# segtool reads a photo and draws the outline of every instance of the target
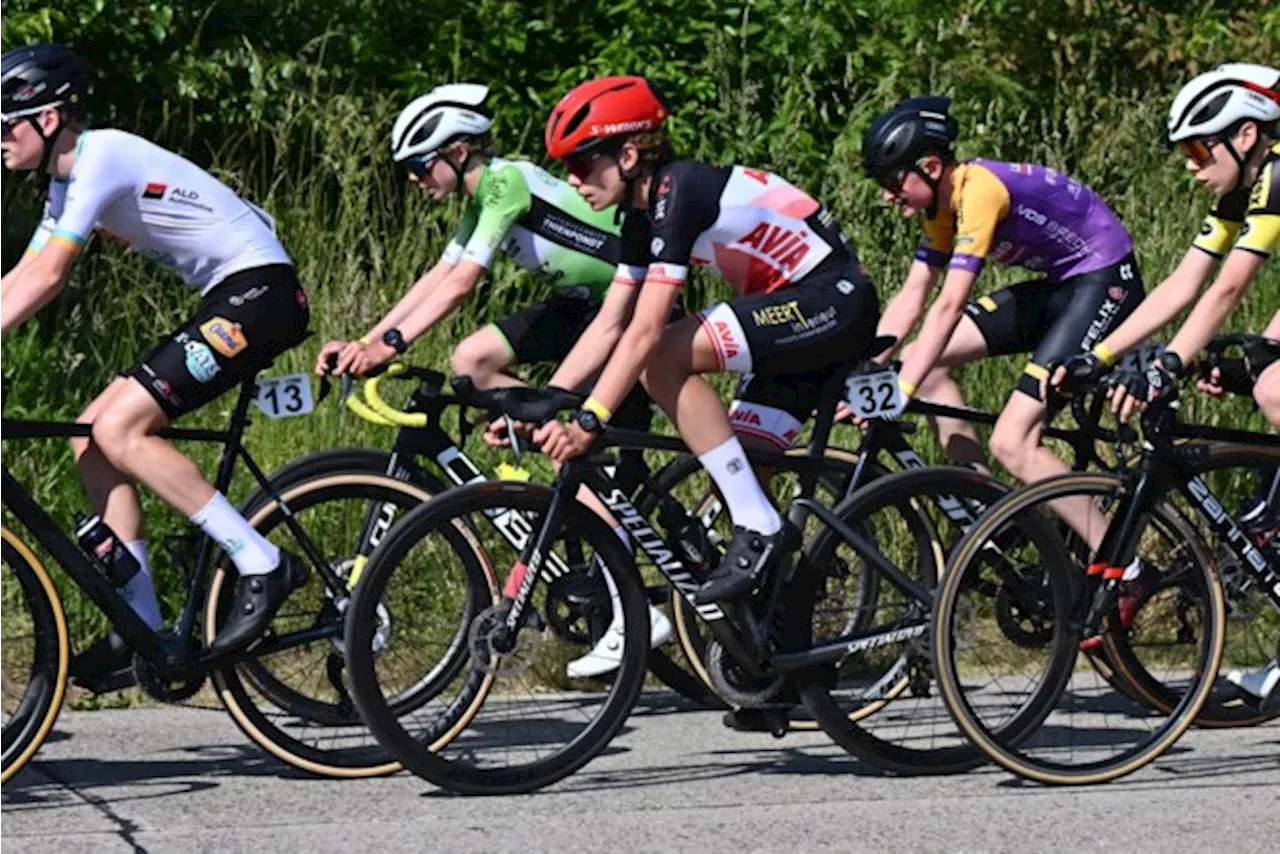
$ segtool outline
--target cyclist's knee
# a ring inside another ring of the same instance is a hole
[[[1024,431],[1007,425],[998,424],[990,439],[990,449],[995,458],[1016,477],[1022,480],[1029,467],[1029,463],[1037,448],[1038,443],[1036,437],[1028,434]]]
[[[1280,362],[1276,362],[1266,368],[1259,377],[1254,388],[1254,398],[1267,420],[1274,427],[1280,430]]]
[[[126,407],[107,407],[95,416],[92,428],[92,440],[105,458],[114,466],[121,467],[123,461],[129,458],[139,442],[151,432],[151,426],[148,419],[136,411]]]
[[[470,336],[458,344],[451,355],[451,366],[454,373],[459,376],[469,376],[478,381],[492,375],[504,367],[504,360],[482,341],[477,340],[475,336]]]

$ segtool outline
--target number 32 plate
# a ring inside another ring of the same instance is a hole
[[[906,401],[901,392],[896,371],[889,369],[869,374],[861,374],[849,377],[846,382],[846,400],[854,415],[863,419],[881,418],[890,419],[898,417],[905,410]]]
[[[257,393],[254,401],[257,407],[268,416],[274,419],[302,416],[311,412],[314,408],[310,376],[304,373],[272,377],[258,377],[257,382]]]

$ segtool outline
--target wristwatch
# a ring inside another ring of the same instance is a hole
[[[405,353],[409,346],[399,329],[394,328],[385,332],[382,338],[383,343],[395,350],[396,353],[401,355]]]
[[[1180,356],[1175,352],[1165,350],[1161,353],[1158,358],[1159,363],[1164,370],[1173,377],[1181,377],[1183,372],[1184,367]]]
[[[577,412],[574,417],[575,422],[580,428],[589,433],[598,434],[603,431],[604,426],[598,415],[591,411],[583,409]]]

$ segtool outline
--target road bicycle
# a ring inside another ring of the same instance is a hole
[[[308,772],[335,777],[373,776],[397,771],[400,766],[376,742],[360,721],[347,690],[342,642],[342,620],[353,572],[367,558],[364,511],[372,501],[404,512],[430,497],[416,485],[372,473],[330,473],[273,484],[241,443],[258,387],[253,379],[242,384],[226,431],[171,427],[161,432],[165,438],[221,444],[215,487],[226,492],[241,461],[258,486],[241,507],[254,527],[282,547],[300,554],[313,571],[306,586],[294,592],[273,621],[265,637],[244,651],[216,654],[208,648],[233,598],[235,574],[222,553],[207,537],[184,539],[176,561],[190,566],[184,601],[173,630],[151,630],[10,471],[3,468],[3,501],[7,517],[3,532],[3,779],[7,781],[31,759],[50,732],[66,695],[71,643],[59,593],[41,554],[47,554],[103,613],[134,652],[134,671],[142,691],[159,702],[178,703],[194,698],[209,677],[219,700],[250,739],[276,757]],[[480,677],[458,678],[458,671],[428,667],[424,657],[405,665],[416,677],[393,694],[395,704],[414,709],[448,695],[453,703],[440,718],[457,723],[478,708],[489,685]],[[398,629],[433,637],[445,650],[463,645],[470,616],[495,599],[494,579],[482,573],[466,577],[466,586],[439,591],[432,613],[441,616],[437,626],[418,626],[409,607]],[[4,440],[90,437],[92,425],[4,418]],[[34,548],[10,526],[10,519],[21,524],[43,551]],[[440,683],[454,684],[451,695]]]

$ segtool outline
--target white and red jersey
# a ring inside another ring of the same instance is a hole
[[[799,283],[828,259],[854,262],[854,253],[829,212],[813,198],[771,172],[737,166],[717,167],[694,161],[680,161],[660,167],[651,182],[649,210],[629,212],[623,225],[621,259],[615,280],[637,283],[648,280],[681,286],[691,266],[707,266],[734,286],[739,294],[767,293]]]

